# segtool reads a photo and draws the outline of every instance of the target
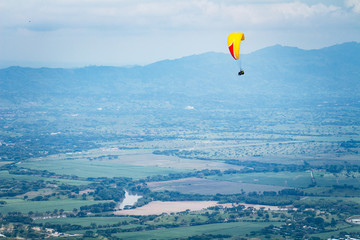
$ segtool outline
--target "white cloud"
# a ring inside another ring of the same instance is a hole
[[[215,27],[220,28],[225,26],[234,27],[240,24],[250,26],[291,23],[321,15],[323,16],[338,11],[340,8],[332,5],[328,6],[321,4],[309,5],[299,2],[244,4],[238,2],[228,1],[192,0],[160,0],[152,1],[138,0],[124,1],[104,0],[100,1],[88,0],[79,0],[75,1],[65,0],[40,1],[36,0],[17,0],[16,4],[12,1],[1,0],[1,13],[6,21],[0,22],[1,26],[27,28],[31,30],[55,30],[61,28],[119,28],[132,29],[136,28],[167,29],[200,29],[207,29]],[[354,6],[354,10],[358,8],[359,0],[349,0],[348,6]]]
[[[185,109],[188,110],[195,110],[195,107],[191,106],[186,106]]]
[[[360,0],[345,0],[345,4],[347,7],[352,8],[354,12],[359,13],[360,13]]]
[[[327,6],[322,4],[310,5],[298,2],[293,2],[291,3],[283,3],[261,4],[235,5],[231,6],[225,4],[222,14],[225,16],[230,16],[232,21],[240,23],[242,22],[246,25],[250,25],[252,27],[273,27],[280,28],[284,26],[288,26],[294,24],[298,25],[303,21],[309,21],[320,16],[323,16],[331,14],[339,10],[339,8],[333,5]]]
[[[246,32],[245,53],[267,46],[277,44],[289,45],[304,48],[316,48],[346,41],[360,41],[360,36],[354,29],[360,29],[359,0],[344,0],[340,5],[338,0],[191,0],[15,0],[0,0],[0,61],[4,61],[5,57],[12,60],[35,60],[43,62],[54,61],[69,62],[70,60],[85,65],[95,64],[102,65],[143,64],[168,58],[175,58],[210,51],[227,51],[225,39],[230,31],[242,31]]]

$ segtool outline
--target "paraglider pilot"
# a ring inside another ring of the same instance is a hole
[[[238,74],[239,76],[244,75],[244,71],[241,67],[241,60],[239,60],[240,45],[241,41],[245,40],[245,38],[244,33],[240,32],[232,32],[234,33],[230,33],[228,37],[228,47],[231,54],[234,59],[239,61],[240,65],[240,71]]]

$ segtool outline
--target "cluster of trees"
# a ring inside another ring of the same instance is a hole
[[[78,180],[79,178],[78,176],[72,175],[61,175],[50,172],[46,170],[41,170],[31,169],[19,167],[18,168],[15,164],[17,163],[11,163],[0,167],[0,170],[5,170],[9,172],[10,174],[21,175],[32,175],[44,177],[54,178],[71,179]]]
[[[93,213],[97,213],[113,211],[116,205],[116,203],[114,202],[107,202],[105,203],[100,203],[92,205],[88,205],[82,206],[80,207],[80,211],[84,213],[90,212]],[[85,213],[84,217],[86,215]]]
[[[0,197],[12,197],[23,194],[30,191],[36,191],[43,188],[53,188],[57,192],[50,195],[36,196],[29,200],[36,201],[46,201],[55,196],[66,195],[70,198],[75,198],[81,190],[92,189],[88,194],[95,200],[110,200],[119,201],[124,198],[125,193],[123,188],[130,189],[137,192],[148,191],[150,190],[141,188],[138,184],[141,182],[134,181],[130,178],[116,177],[111,179],[103,177],[104,178],[87,178],[86,180],[93,182],[88,185],[84,185],[80,186],[64,184],[59,184],[55,179],[70,179],[79,180],[79,177],[71,175],[60,175],[44,170],[37,170],[17,167],[15,164],[9,164],[5,166],[2,166],[0,170],[7,170],[10,174],[25,175],[33,175],[54,178],[54,181],[43,181],[45,180],[30,181],[11,179],[5,179],[0,182]],[[26,195],[23,199],[28,199]],[[145,180],[140,183],[143,185]],[[83,198],[87,195],[86,193]]]
[[[338,173],[342,171],[353,172],[360,172],[360,165],[351,164],[335,165],[312,165],[305,161],[304,160],[304,164],[287,164],[271,163],[252,161],[242,161],[234,159],[215,159],[217,160],[221,160],[228,164],[240,166],[244,166],[245,168],[240,170],[236,170],[232,169],[224,171],[224,174],[236,173],[257,172],[271,172],[288,171],[292,172],[303,171],[314,169],[319,169],[324,170],[331,173]],[[195,156],[199,155],[204,153],[198,151],[172,150],[155,150],[152,154],[165,155],[174,155],[179,157],[188,158],[194,158],[200,160],[204,160],[204,158]],[[360,142],[358,141],[351,140],[349,141],[345,141],[340,144],[341,147],[346,148],[359,148]],[[207,158],[205,160],[209,160]]]
[[[0,215],[2,222],[6,222],[21,223],[28,224],[33,222],[32,218],[31,218],[28,216],[24,216],[22,213],[18,212],[10,212],[6,215]]]
[[[91,223],[90,225],[86,226],[75,224],[65,223],[67,224],[58,224],[50,223],[48,222],[44,224],[40,223],[35,225],[41,227],[50,228],[55,230],[58,232],[64,232],[78,230],[93,230],[107,228],[114,228],[122,226],[127,226],[131,224],[137,223],[136,219],[135,221],[119,221],[118,223],[110,224],[106,224],[108,223],[101,224]],[[76,222],[76,220],[73,221]]]
[[[223,174],[220,170],[213,170],[206,169],[197,171],[192,172],[176,173],[171,173],[167,175],[158,175],[150,176],[146,177],[145,181],[147,182],[166,181],[179,179],[193,177],[197,177],[201,178],[205,176],[217,175],[220,176]]]
[[[13,197],[17,195],[23,194],[29,191],[35,191],[45,187],[46,183],[42,180],[32,181],[19,180],[13,179],[2,179],[0,182],[0,197]]]
[[[104,160],[108,160],[108,159],[110,160],[114,159],[118,159],[119,156],[117,155],[103,155],[105,156],[92,157],[88,157],[88,160],[92,161],[93,160],[101,160],[99,161]]]
[[[143,198],[139,200],[146,201],[146,203],[152,200],[165,201],[217,201],[221,203],[239,203],[243,202],[251,204],[259,204],[275,206],[281,206],[290,205],[299,200],[301,196],[309,195],[298,189],[283,189],[277,192],[273,191],[256,192],[252,192],[239,194],[220,194],[212,195],[190,194],[186,194],[178,192],[165,190],[161,192],[149,192],[148,194],[144,194]]]
[[[88,181],[93,181],[87,186],[82,188],[85,188],[94,189],[94,192],[91,192],[89,195],[93,196],[94,200],[110,200],[117,201],[117,202],[123,199],[125,195],[125,193],[124,188],[129,189],[133,189],[136,184],[131,178],[120,177],[108,178],[103,177],[99,178],[87,178]]]
[[[294,201],[293,205],[295,206],[293,207],[300,209],[300,210],[309,209],[309,208],[327,212],[334,215],[338,215],[340,219],[341,218],[346,219],[346,218],[351,216],[352,215],[357,215],[360,211],[360,204],[355,202],[339,200],[323,199],[319,199],[321,200],[298,201]]]
[[[205,240],[222,239],[230,238],[232,237],[231,235],[223,234],[203,234],[199,235],[196,235],[185,238],[184,240]]]
[[[118,202],[119,201],[124,198],[125,194],[125,191],[121,188],[113,188],[100,186],[96,188],[94,194],[93,192],[94,198],[94,200],[113,200]]]
[[[27,126],[24,123],[20,126],[15,126],[14,129],[8,128],[8,131],[19,132],[20,129],[24,129],[23,132],[28,133],[18,137],[3,136],[3,142],[6,144],[0,144],[0,157],[5,160],[16,161],[21,161],[33,157],[38,157],[70,151],[81,151],[89,149],[93,149],[100,146],[95,141],[101,137],[99,136],[94,136],[90,133],[85,135],[80,135],[60,134],[54,135],[34,133],[34,135],[29,135],[27,129],[35,129],[34,126]],[[42,125],[48,125],[43,123],[35,127],[40,129]],[[48,133],[48,129],[43,131]]]
[[[275,206],[285,206],[290,205],[294,203],[294,201],[298,200],[301,198],[299,196],[285,195],[287,196],[282,195],[268,196],[261,194],[250,194],[252,195],[246,196],[244,197],[244,201],[245,203],[254,204],[266,205]]]
[[[340,148],[341,147],[348,149],[351,148],[349,149],[354,148],[359,148],[360,146],[360,141],[356,141],[352,139],[348,141],[344,141],[340,144]]]
[[[245,168],[240,170],[236,170],[232,169],[226,170],[222,173],[227,174],[243,173],[252,172],[279,172],[281,171],[298,172],[310,170],[321,170],[335,174],[344,171],[348,173],[353,172],[360,172],[360,165],[354,164],[344,163],[346,164],[340,164],[312,165],[305,161],[304,160],[304,164],[287,164],[271,163],[251,161],[242,161],[231,159],[233,160],[223,160],[228,164],[240,166],[244,166]]]
[[[253,233],[254,235],[259,234],[267,236],[271,239],[271,235],[281,236],[285,239],[305,239],[303,238],[310,239],[317,239],[315,238],[310,238],[309,235],[312,234],[319,233],[324,231],[326,227],[333,227],[337,224],[333,217],[330,221],[325,221],[323,216],[317,215],[315,211],[308,210],[306,211],[293,211],[290,218],[287,218],[286,223],[280,226],[276,226],[271,225],[262,229],[259,233]]]
[[[1,233],[7,237],[8,238],[13,238],[22,237],[28,239],[40,239],[46,236],[44,235],[46,234],[39,232],[35,231],[30,227],[28,227],[33,225],[33,219],[28,216],[26,216],[19,212],[9,212],[8,214],[4,215],[0,213],[0,226],[2,229]]]
[[[22,238],[29,239],[43,239],[48,235],[44,232],[39,231],[35,231],[33,228],[26,226],[28,225],[19,224],[15,223],[10,226],[5,225],[4,230],[2,230],[2,234],[7,238],[12,239]]]
[[[201,157],[198,157],[207,153],[201,151],[195,150],[190,151],[188,150],[156,150],[152,152],[154,153],[152,154],[160,155],[173,156],[177,156],[183,158],[191,158],[189,159],[195,158],[201,160],[208,160]]]

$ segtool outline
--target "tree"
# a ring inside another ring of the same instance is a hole
[[[83,236],[84,237],[94,237],[94,232],[89,230],[85,232]]]
[[[333,217],[331,220],[330,226],[331,224],[331,227],[335,227],[336,225],[336,221]]]

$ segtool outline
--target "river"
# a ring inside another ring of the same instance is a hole
[[[127,206],[132,206],[143,196],[137,195],[133,195],[129,194],[125,189],[125,197],[123,201],[118,203],[118,205],[116,207],[117,210],[122,210]]]

